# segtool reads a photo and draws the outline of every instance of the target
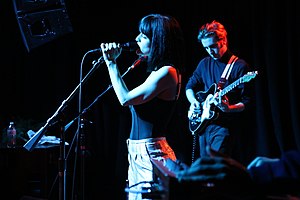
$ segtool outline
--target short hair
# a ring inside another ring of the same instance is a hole
[[[197,38],[199,43],[200,42],[202,41],[200,40],[211,37],[215,37],[218,41],[220,40],[224,40],[226,43],[227,45],[227,32],[224,26],[219,22],[215,20],[212,21],[212,22],[202,25],[200,29],[199,28],[199,33]]]

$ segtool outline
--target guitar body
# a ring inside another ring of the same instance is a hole
[[[201,104],[201,108],[199,112],[190,111],[188,112],[189,124],[189,128],[193,135],[196,133],[200,135],[201,135],[204,129],[210,121],[217,119],[219,115],[220,114],[215,111],[215,107],[216,107],[214,103],[217,99],[224,98],[227,93],[237,86],[242,83],[248,82],[254,78],[255,78],[258,73],[259,72],[255,71],[253,72],[249,72],[232,83],[222,90],[218,92],[217,84],[212,84],[208,90],[203,92],[202,91],[198,92],[195,94],[197,99]],[[218,93],[218,97],[214,97],[217,91]]]
[[[196,93],[196,97],[199,102],[201,102],[201,109],[200,111],[196,113],[194,112],[189,114],[189,128],[192,133],[193,134],[197,133],[197,134],[201,135],[201,133],[208,123],[212,120],[217,119],[218,115],[219,114],[215,111],[215,107],[213,103],[214,97],[214,95],[217,91],[217,86],[216,84],[212,84],[208,90],[203,92],[203,91],[198,92]]]

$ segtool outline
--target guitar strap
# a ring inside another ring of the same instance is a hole
[[[218,89],[222,89],[224,86],[226,82],[227,81],[232,69],[234,64],[238,58],[237,56],[233,55],[232,55],[227,64],[224,70],[218,83]]]

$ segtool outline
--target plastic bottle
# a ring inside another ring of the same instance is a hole
[[[8,127],[7,130],[7,147],[10,148],[15,148],[16,146],[16,130],[14,122],[10,122]]]

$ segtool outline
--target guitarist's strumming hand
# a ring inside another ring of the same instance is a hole
[[[201,105],[199,101],[198,102],[196,98],[190,105],[188,113],[188,117],[189,119],[193,118],[195,114],[200,115],[201,113]]]

